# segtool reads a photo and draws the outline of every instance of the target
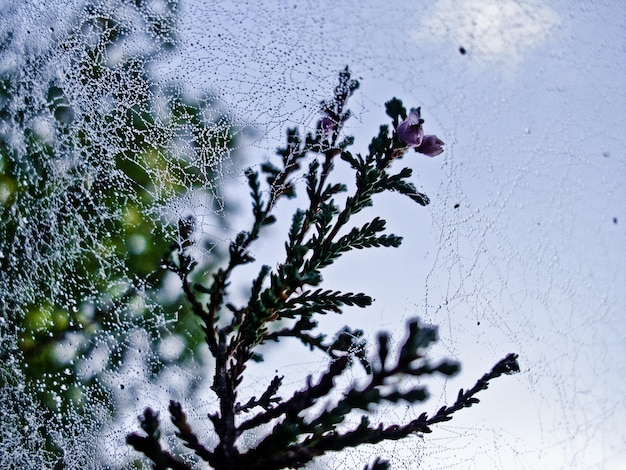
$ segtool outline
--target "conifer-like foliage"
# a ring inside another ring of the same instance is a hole
[[[419,110],[412,111],[408,125],[407,112],[398,99],[387,102],[387,114],[392,118],[392,127],[382,125],[365,156],[349,152],[354,139],[342,136],[343,125],[350,116],[345,104],[359,85],[346,68],[340,75],[333,99],[322,103],[323,116],[314,132],[302,137],[296,128],[288,130],[286,147],[279,149],[280,165],[265,163],[258,172],[250,169],[246,174],[251,192],[254,221],[250,230],[239,233],[230,245],[228,263],[201,284],[190,280],[196,264],[190,253],[192,245],[189,221],[182,221],[180,242],[173,246],[164,263],[179,276],[187,300],[203,324],[205,340],[215,363],[212,390],[219,401],[219,409],[208,415],[219,443],[209,448],[199,441],[179,402],[170,402],[169,410],[178,438],[211,468],[225,470],[298,468],[325,453],[403,438],[415,433],[429,433],[434,424],[450,420],[455,412],[479,402],[476,396],[494,378],[519,371],[516,354],[508,354],[468,390],[460,390],[456,401],[431,415],[423,413],[411,422],[373,425],[365,414],[354,430],[340,426],[348,415],[371,411],[376,405],[403,401],[416,405],[429,397],[423,385],[399,387],[401,377],[423,378],[432,374],[454,375],[460,368],[456,362],[445,360],[435,363],[426,358],[427,349],[437,340],[437,330],[414,319],[408,322],[407,334],[397,352],[390,351],[390,336],[380,332],[373,357],[368,354],[363,332],[346,327],[331,341],[316,332],[319,316],[353,306],[365,308],[373,302],[366,294],[336,291],[322,286],[322,271],[350,250],[377,247],[399,247],[402,238],[385,232],[385,221],[378,216],[359,227],[351,227],[352,216],[372,206],[375,195],[387,191],[397,192],[424,206],[430,202],[427,196],[418,192],[412,181],[409,167],[393,172],[391,166],[411,148],[426,154],[439,154],[442,142],[433,136],[422,136]],[[298,338],[306,348],[317,349],[328,355],[328,368],[315,379],[311,375],[301,389],[288,397],[279,396],[283,377],[275,375],[261,395],[244,400],[239,391],[248,362],[262,360],[256,348],[269,341],[279,342],[286,337]],[[249,247],[262,236],[264,228],[276,221],[275,210],[279,200],[295,196],[295,181],[304,173],[309,206],[295,211],[285,246],[285,258],[275,269],[264,265],[252,283],[248,302],[244,305],[230,304],[228,292],[232,272],[239,267],[253,262]],[[139,421],[146,435],[129,434],[126,442],[152,460],[154,469],[191,469],[191,463],[161,448],[158,413],[147,407]],[[368,379],[352,386],[322,412],[311,409],[319,400],[338,395],[335,380],[358,363],[366,369]],[[338,197],[349,190],[345,184],[330,181],[338,158],[348,163],[355,175],[355,189],[350,195]],[[269,425],[271,429],[252,447],[242,452],[237,440],[246,431]],[[412,140],[403,142],[396,131],[402,122]],[[389,463],[378,458],[367,469],[389,468]],[[429,138],[430,147],[419,149],[423,139]]]

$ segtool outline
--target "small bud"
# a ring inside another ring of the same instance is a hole
[[[327,116],[320,119],[317,125],[318,133],[322,139],[328,139],[333,133],[337,129],[337,124],[334,120]]]
[[[193,244],[192,237],[195,231],[196,225],[196,218],[191,215],[179,220],[178,224],[180,241],[180,246],[183,248],[187,248]]]
[[[423,137],[422,142],[420,146],[416,148],[417,151],[430,157],[433,157],[443,153],[444,149],[443,148],[444,142],[440,140],[440,139],[433,135],[427,135]]]

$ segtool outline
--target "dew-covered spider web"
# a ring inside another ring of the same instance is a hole
[[[161,412],[165,443],[183,453],[192,454],[176,442],[166,413],[169,399],[181,400],[191,422],[209,446],[214,442],[206,416],[217,404],[205,378],[211,363],[196,322],[184,303],[177,282],[162,273],[160,259],[180,231],[178,223],[193,215],[201,275],[223,260],[226,242],[250,222],[249,191],[241,170],[273,158],[289,126],[312,130],[319,116],[319,102],[331,95],[339,71],[347,65],[362,84],[350,103],[353,114],[344,131],[356,137],[354,151],[363,151],[386,118],[383,104],[396,95],[407,107],[420,106],[429,131],[445,141],[445,152],[433,160],[412,152],[404,159],[414,170],[414,183],[432,199],[427,209],[387,195],[374,201],[392,232],[405,237],[401,248],[352,253],[324,277],[329,288],[366,293],[377,299],[373,307],[323,319],[323,328],[331,334],[347,324],[374,338],[377,330],[389,330],[399,342],[407,319],[416,316],[439,327],[440,342],[433,354],[459,359],[463,372],[451,380],[429,383],[431,399],[415,409],[401,405],[377,410],[376,419],[386,423],[405,422],[450,402],[508,352],[520,353],[521,374],[496,380],[475,405],[424,436],[325,456],[309,466],[321,469],[360,469],[380,454],[395,468],[452,469],[617,469],[626,466],[625,420],[626,310],[626,189],[625,121],[626,9],[618,0],[583,7],[567,1],[484,0],[419,2],[307,1],[229,2],[74,0],[46,6],[34,1],[0,1],[0,355],[0,464],[10,468],[150,468],[123,439],[138,428],[137,417],[147,405]],[[242,389],[252,395],[261,391],[254,387],[276,371],[285,376],[285,394],[302,386],[305,376],[325,370],[327,357],[298,349],[296,342],[266,349],[265,365],[252,368]],[[296,200],[284,205],[270,238],[255,248],[259,262],[275,264],[282,254],[283,240]],[[262,436],[245,435],[251,445]]]

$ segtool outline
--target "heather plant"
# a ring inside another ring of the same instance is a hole
[[[179,277],[186,300],[195,315],[201,320],[203,335],[214,362],[211,390],[220,405],[209,417],[218,445],[202,444],[179,402],[171,401],[168,408],[179,440],[212,469],[262,469],[299,468],[324,454],[433,431],[432,426],[450,420],[456,412],[478,403],[477,394],[495,378],[519,371],[516,354],[508,354],[468,390],[460,390],[454,403],[440,408],[433,414],[423,413],[409,422],[373,425],[367,415],[379,405],[405,402],[415,406],[429,397],[423,380],[432,375],[452,376],[458,372],[460,364],[451,360],[432,361],[427,357],[428,348],[438,340],[436,327],[423,324],[417,319],[408,320],[406,336],[394,352],[389,333],[379,332],[373,352],[369,351],[363,331],[345,326],[332,340],[318,332],[318,316],[341,312],[346,307],[366,308],[374,301],[364,293],[341,292],[323,285],[322,272],[350,250],[380,247],[399,247],[403,238],[386,232],[386,221],[377,216],[361,226],[352,226],[353,216],[370,208],[377,193],[396,192],[425,207],[430,201],[410,180],[412,173],[409,167],[393,173],[392,168],[411,149],[430,157],[442,154],[444,143],[435,135],[425,135],[419,108],[407,112],[401,101],[395,98],[385,104],[392,125],[381,125],[365,156],[349,152],[355,139],[343,135],[343,128],[350,115],[346,102],[359,86],[347,68],[341,72],[333,98],[321,103],[322,115],[316,129],[302,137],[297,129],[288,129],[286,146],[277,151],[281,164],[263,163],[259,170],[246,170],[252,203],[253,224],[249,230],[240,232],[230,244],[227,263],[208,277],[197,282],[192,218],[180,220],[178,241],[169,249],[163,264]],[[250,361],[263,361],[259,346],[273,341],[279,349],[282,339],[297,338],[304,347],[323,352],[328,358],[328,367],[316,377],[309,376],[301,389],[286,397],[281,396],[282,375],[273,376],[260,396],[244,397],[239,389]],[[295,211],[285,244],[285,257],[276,267],[262,266],[251,283],[248,301],[238,306],[230,301],[231,279],[234,270],[255,261],[249,248],[262,237],[266,227],[276,222],[277,202],[296,196],[296,183],[304,178],[308,206]],[[187,456],[176,455],[161,446],[159,415],[148,406],[140,418],[143,434],[128,434],[126,442],[151,460],[155,469],[188,469],[195,463]],[[356,179],[350,195],[347,184],[331,181],[338,158],[350,167]],[[357,364],[365,370],[366,378],[339,392],[336,380]],[[243,447],[240,439],[247,430],[268,430],[254,445]],[[389,463],[378,458],[365,469],[388,469]],[[346,418],[361,414],[360,423],[351,430],[344,423]],[[328,403],[323,409],[315,406],[321,402]]]

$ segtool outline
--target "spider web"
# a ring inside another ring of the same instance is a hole
[[[621,85],[624,74],[623,6],[617,1],[587,8],[562,1],[440,0],[431,4],[356,2],[149,2],[135,10],[122,2],[101,2],[130,30],[121,52],[110,51],[110,58],[131,56],[150,69],[148,83],[159,102],[191,96],[200,97],[205,120],[240,137],[235,147],[207,139],[199,145],[189,145],[197,135],[165,124],[146,134],[164,163],[153,167],[139,161],[127,139],[114,137],[115,124],[86,125],[86,116],[111,114],[107,107],[130,109],[145,83],[131,74],[121,82],[126,94],[112,100],[106,76],[86,91],[72,66],[91,39],[84,27],[78,35],[75,24],[87,24],[88,15],[82,2],[69,2],[51,12],[30,3],[3,6],[2,45],[3,67],[20,71],[23,88],[16,96],[47,102],[48,83],[61,82],[76,113],[67,135],[51,144],[61,151],[79,130],[89,130],[101,151],[99,158],[120,154],[146,171],[150,204],[141,206],[143,213],[163,221],[156,232],[172,235],[171,222],[188,213],[196,214],[205,237],[219,243],[246,227],[247,189],[238,168],[266,160],[282,142],[286,126],[313,127],[318,117],[318,103],[332,91],[338,72],[347,64],[362,83],[350,106],[354,114],[346,129],[362,152],[384,118],[383,103],[395,95],[408,106],[422,106],[428,129],[446,142],[446,153],[433,160],[411,156],[417,184],[433,201],[427,209],[408,207],[399,198],[383,197],[375,202],[393,232],[405,237],[401,249],[350,256],[324,277],[327,285],[351,291],[363,291],[377,299],[372,309],[327,319],[324,325],[331,334],[345,324],[364,329],[371,339],[380,328],[394,332],[399,342],[407,318],[417,316],[440,327],[441,342],[434,354],[459,358],[464,371],[456,378],[428,385],[433,397],[423,407],[379,409],[377,416],[384,423],[403,422],[453,401],[460,387],[468,387],[507,352],[519,352],[522,373],[499,381],[481,395],[481,402],[425,436],[329,456],[312,463],[311,468],[361,468],[379,454],[398,468],[452,469],[471,468],[623,468],[626,446],[620,431],[624,418],[625,327],[619,316],[626,306],[623,240],[626,161],[621,128],[626,101]],[[180,399],[197,429],[214,406],[200,368],[174,365],[168,374],[151,379],[151,363],[163,360],[163,354],[151,352],[153,337],[161,338],[159,350],[174,357],[185,341],[185,332],[162,336],[173,320],[158,310],[158,299],[147,294],[139,298],[156,316],[138,325],[127,318],[133,312],[119,311],[112,333],[96,338],[83,373],[98,376],[98,363],[114,352],[121,332],[131,354],[100,378],[115,390],[112,400],[121,417],[77,417],[71,433],[56,429],[69,466],[121,466],[136,456],[122,444],[125,434],[136,429],[136,416],[148,405],[160,410],[164,426],[168,399]],[[64,284],[71,275],[66,259],[96,252],[100,277],[126,284],[125,266],[102,241],[107,226],[125,216],[87,190],[96,217],[69,217],[46,228],[55,236],[40,238],[41,227],[23,227],[24,253],[18,290],[3,282],[3,301],[19,304],[30,300],[41,278],[51,280],[49,295],[70,309],[78,301],[63,298]],[[53,195],[24,204],[36,214],[57,213],[75,204],[63,198],[67,187],[89,179],[107,179],[102,193],[114,188],[120,201],[132,200],[137,191],[131,179],[81,155],[71,155],[54,169]],[[276,370],[287,377],[283,397],[309,374],[325,369],[322,356],[283,357],[278,348],[266,352],[267,369],[252,369],[244,385],[251,395],[258,393],[253,383]],[[16,449],[27,432],[15,433],[16,423],[34,430],[44,425],[19,373],[3,381],[3,409],[16,400],[28,423],[16,419],[2,424],[3,448]],[[175,5],[177,34],[149,56],[135,53],[146,48],[156,18]],[[25,466],[37,467],[46,457],[39,441],[30,439],[21,458]],[[48,129],[38,110],[27,108],[28,126],[21,122],[10,129],[15,140],[25,128]],[[267,243],[256,248],[259,262],[276,263],[280,248]],[[107,444],[105,455],[87,444],[104,428]],[[16,335],[3,333],[3,350],[16,350]],[[169,183],[174,173],[187,191],[175,192]],[[393,284],[386,279],[373,265],[394,272]],[[185,400],[175,394],[190,388],[198,392]],[[69,50],[56,49],[70,37],[75,41]],[[272,229],[277,238],[284,234],[285,224]],[[19,359],[3,370],[20,370]],[[210,244],[198,255],[212,257]],[[86,170],[72,174],[78,160]],[[234,148],[245,148],[245,157],[234,154]],[[238,209],[225,212],[227,199]],[[240,131],[254,125],[255,135]]]

